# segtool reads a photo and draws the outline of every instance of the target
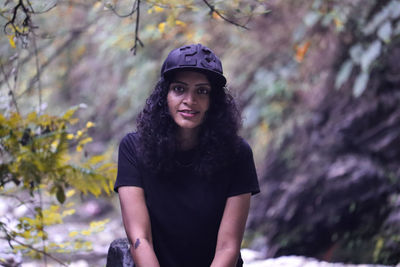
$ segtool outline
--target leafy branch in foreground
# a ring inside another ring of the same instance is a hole
[[[113,182],[116,172],[115,164],[111,163],[106,155],[87,157],[84,152],[85,145],[93,140],[88,136],[88,129],[95,125],[90,121],[83,128],[75,132],[71,130],[71,126],[77,123],[78,119],[72,117],[78,107],[69,110],[61,116],[39,115],[33,112],[24,117],[15,112],[8,117],[0,116],[0,197],[7,199],[7,203],[16,207],[22,206],[26,207],[26,212],[20,216],[13,216],[7,213],[0,218],[0,238],[6,241],[13,252],[20,251],[35,258],[48,257],[60,263],[61,262],[50,253],[70,252],[74,250],[91,250],[91,243],[85,240],[85,236],[102,230],[107,221],[93,222],[88,230],[74,231],[61,243],[52,241],[46,231],[45,227],[58,225],[63,223],[63,218],[75,214],[74,203],[68,200],[77,192],[98,196],[103,193],[110,194],[112,190]]]

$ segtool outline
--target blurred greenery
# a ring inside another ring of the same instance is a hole
[[[27,207],[28,211],[21,215],[1,214],[0,221],[1,238],[8,242],[9,248],[2,248],[1,253],[22,251],[25,256],[50,258],[64,265],[54,254],[67,253],[78,250],[92,250],[92,245],[84,237],[103,230],[108,220],[94,221],[85,229],[66,232],[62,242],[58,242],[46,232],[49,227],[64,223],[64,217],[73,215],[78,207],[71,199],[77,192],[97,196],[110,194],[115,176],[115,148],[122,135],[134,128],[134,120],[157,80],[161,60],[170,49],[188,42],[198,42],[209,43],[213,36],[208,27],[216,27],[240,35],[251,18],[266,13],[265,4],[260,1],[169,1],[57,1],[1,0],[0,5],[0,25],[3,31],[0,41],[0,105],[1,171],[0,198],[5,199],[11,198],[10,205]],[[0,254],[0,262],[6,262]]]
[[[240,133],[248,139],[253,148],[257,169],[260,175],[268,162],[265,157],[270,146],[279,147],[287,135],[296,135],[296,128],[305,123],[331,87],[345,96],[349,90],[355,99],[362,97],[368,87],[371,71],[379,65],[379,60],[400,34],[399,0],[371,1],[364,5],[348,0],[278,1],[249,0],[215,1],[185,0],[101,0],[37,0],[0,0],[0,26],[3,31],[0,38],[0,94],[1,126],[0,160],[2,185],[0,193],[24,197],[23,201],[38,206],[40,192],[49,189],[49,197],[58,208],[48,205],[31,214],[30,220],[41,220],[39,215],[48,209],[53,214],[60,213],[70,202],[69,192],[84,192],[98,196],[110,191],[113,171],[102,175],[93,161],[111,166],[115,161],[117,144],[125,133],[134,130],[136,117],[157,81],[162,61],[170,50],[183,44],[200,42],[209,47],[221,58],[230,91],[236,98],[243,112],[243,128]],[[93,181],[86,184],[87,188],[70,176],[57,173],[51,168],[42,165],[46,160],[55,161],[54,146],[63,145],[63,155],[70,157],[70,161],[62,159],[61,163],[75,170],[74,176],[91,180],[97,174],[100,182]],[[31,129],[30,138],[39,144],[50,157],[39,161],[35,151],[20,143],[27,129]],[[34,226],[39,229],[44,223],[34,224],[21,215],[18,235],[29,239]],[[377,262],[383,262],[385,245],[380,245],[389,234],[375,237],[373,258]],[[293,159],[294,152],[288,148],[280,155],[290,164],[299,165],[302,159]],[[22,157],[28,157],[22,167],[14,167],[14,174],[8,169]],[[46,125],[52,125],[53,134],[44,136],[40,129]],[[34,184],[30,184],[33,167],[41,172],[33,177]],[[300,238],[297,234],[285,237],[282,242]],[[68,110],[74,110],[75,117],[63,118]],[[41,246],[35,238],[29,244]],[[14,239],[8,227],[4,232]],[[85,236],[70,233],[70,238]],[[1,227],[8,226],[0,217]],[[62,223],[62,217],[51,223]],[[29,182],[19,184],[14,179]],[[90,121],[96,127],[87,127]],[[354,246],[364,247],[355,242]]]

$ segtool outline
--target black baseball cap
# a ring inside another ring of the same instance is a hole
[[[175,49],[170,52],[164,62],[161,69],[161,77],[168,79],[172,77],[173,73],[179,70],[190,70],[202,72],[208,76],[210,80],[210,82],[222,87],[226,85],[226,79],[223,75],[223,71],[221,62],[219,58],[214,54],[212,50],[205,46],[201,44],[192,44],[190,45],[186,45]]]

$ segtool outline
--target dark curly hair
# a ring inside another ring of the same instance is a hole
[[[233,97],[227,92],[225,87],[218,87],[212,84],[212,89],[210,93],[210,105],[203,122],[200,127],[197,154],[197,160],[194,161],[196,173],[208,176],[226,165],[232,154],[237,152],[240,142],[238,131],[241,124],[241,116]],[[179,126],[174,121],[169,112],[167,101],[167,96],[171,81],[161,78],[152,93],[146,101],[144,108],[137,118],[137,130],[140,142],[138,148],[143,160],[144,164],[157,172],[170,172],[177,164],[175,157],[178,147],[176,136],[176,132]]]

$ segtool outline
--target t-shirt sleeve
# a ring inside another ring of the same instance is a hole
[[[256,194],[260,192],[254,160],[252,151],[248,143],[243,139],[241,146],[236,158],[233,162],[232,173],[231,172],[229,192],[227,196],[229,197],[246,193]]]
[[[137,151],[135,147],[136,138],[134,133],[130,133],[125,136],[122,140],[119,146],[118,159],[118,163],[117,176],[116,181],[114,185],[114,191],[118,193],[118,188],[122,186],[135,186],[142,187],[142,183],[138,165],[137,155]]]

